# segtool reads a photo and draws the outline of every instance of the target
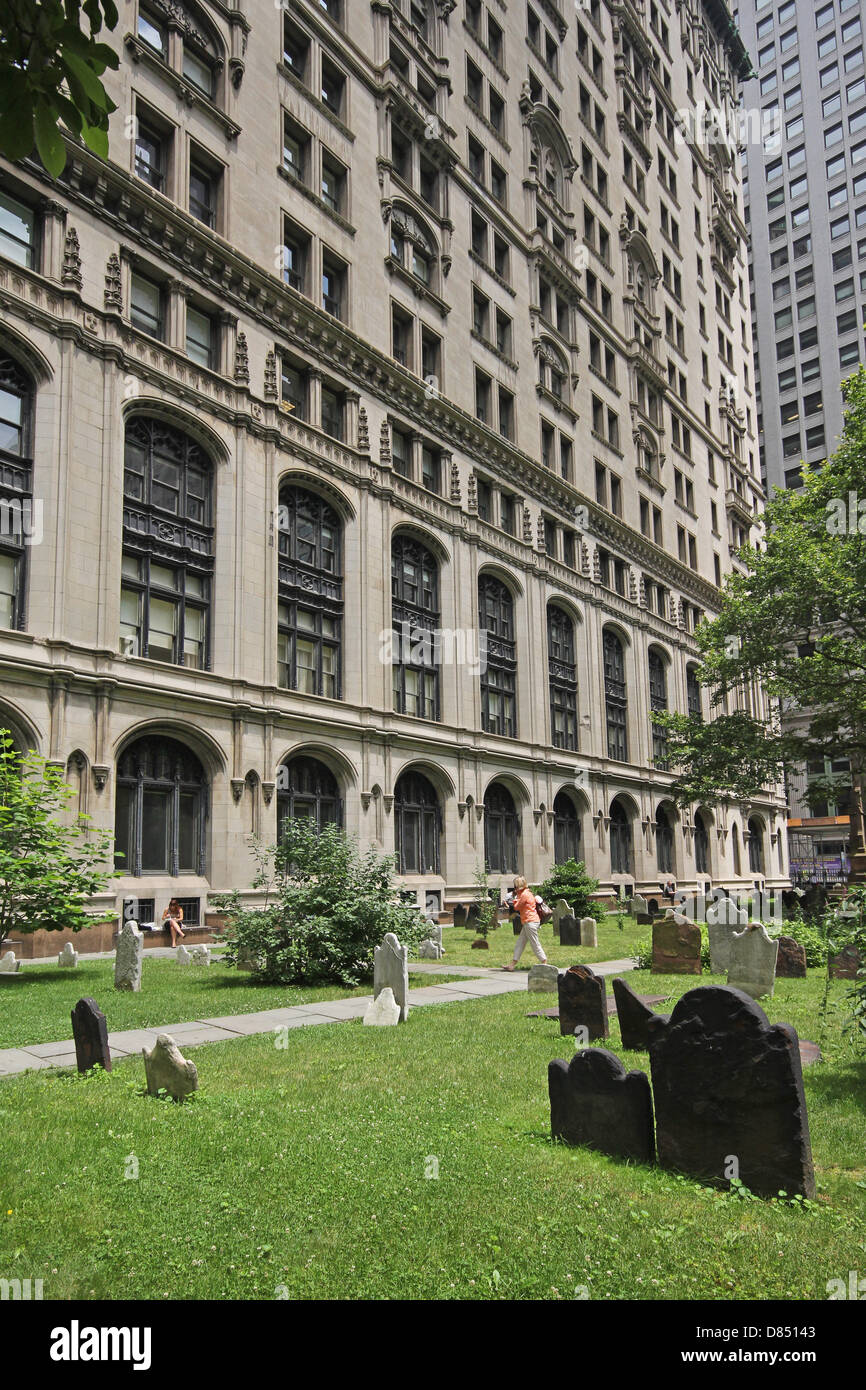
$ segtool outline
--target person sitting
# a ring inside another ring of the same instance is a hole
[[[168,926],[172,940],[172,947],[177,946],[179,940],[183,939],[186,933],[182,930],[183,912],[177,899],[172,898],[163,914],[163,922]]]

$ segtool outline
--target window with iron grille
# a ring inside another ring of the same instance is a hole
[[[392,571],[393,685],[394,707],[397,712],[431,720],[439,719],[439,655],[435,634],[439,626],[438,564],[429,550],[411,537],[399,535],[392,541]]]
[[[568,614],[552,604],[547,611],[551,736],[553,746],[573,751],[577,749],[577,685],[574,640],[574,625]]]
[[[504,583],[487,574],[479,580],[479,629],[486,644],[486,667],[481,676],[481,706],[482,728],[488,732],[512,738],[516,736],[516,646],[514,638],[513,598]]]
[[[611,759],[625,762],[628,758],[627,721],[627,694],[623,645],[618,635],[606,628],[603,638],[603,651],[608,755]]]
[[[32,471],[33,385],[30,378],[16,360],[0,351],[0,517],[3,523],[0,527],[0,628],[23,629],[25,617],[26,544],[28,523],[32,512]]]
[[[648,656],[648,668],[650,699],[650,707],[653,712],[666,712],[668,707],[666,673],[663,659],[657,651],[651,650]],[[664,727],[653,722],[652,729],[653,762],[656,767],[663,770],[667,767],[667,734]]]
[[[280,686],[307,694],[337,699],[341,697],[341,648],[343,609],[343,590],[341,574],[342,526],[335,510],[318,495],[296,487],[285,487],[280,494],[278,549],[279,555],[278,678]]]

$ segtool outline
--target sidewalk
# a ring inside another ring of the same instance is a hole
[[[110,1033],[108,1038],[112,1059],[141,1054],[142,1047],[152,1048],[159,1033],[170,1033],[182,1050],[205,1043],[272,1032],[279,1028],[292,1028],[362,1018],[374,996],[368,995],[251,1013],[202,1019],[150,1028]],[[491,968],[412,963],[409,971],[429,975],[466,975],[466,980],[451,980],[446,984],[421,987],[410,992],[410,1010],[430,1004],[482,998],[527,990],[528,971],[510,973]],[[74,1067],[76,1063],[73,1039],[0,1051],[0,1077],[35,1069],[54,1067]],[[593,964],[593,972],[602,975],[622,974],[635,968],[630,959]]]

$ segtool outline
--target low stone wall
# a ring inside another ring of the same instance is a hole
[[[13,950],[18,961],[56,957],[67,942],[72,942],[75,950],[83,955],[114,951],[119,927],[119,919],[115,918],[108,922],[76,932],[40,930],[18,938],[14,935],[4,942],[3,949]],[[224,925],[224,915],[214,912],[205,912],[205,925],[185,927],[185,944],[213,944]],[[169,929],[161,929],[143,932],[144,948],[165,947],[172,945]]]

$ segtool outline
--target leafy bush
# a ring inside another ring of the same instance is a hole
[[[536,890],[551,908],[560,898],[568,903],[577,919],[590,916],[600,923],[604,919],[605,913],[601,904],[593,901],[592,895],[599,890],[599,881],[588,874],[583,862],[570,859],[554,867],[550,875]]]
[[[336,984],[352,987],[372,979],[374,951],[389,930],[412,949],[427,935],[427,925],[416,907],[398,902],[393,859],[371,848],[361,855],[354,841],[333,825],[319,831],[307,820],[285,821],[282,843],[266,848],[258,840],[252,843],[259,869],[252,886],[266,891],[265,907],[255,908],[243,904],[237,892],[220,896],[216,903],[226,913],[228,947],[224,958],[233,965],[241,954],[256,964],[252,974],[268,983],[303,985]]]
[[[499,923],[499,910],[498,895],[494,893],[489,884],[488,877],[488,872],[485,866],[479,860],[474,875],[474,881],[476,892],[476,904],[478,912],[478,917],[475,926],[479,938],[486,939],[490,931],[496,929]]]

